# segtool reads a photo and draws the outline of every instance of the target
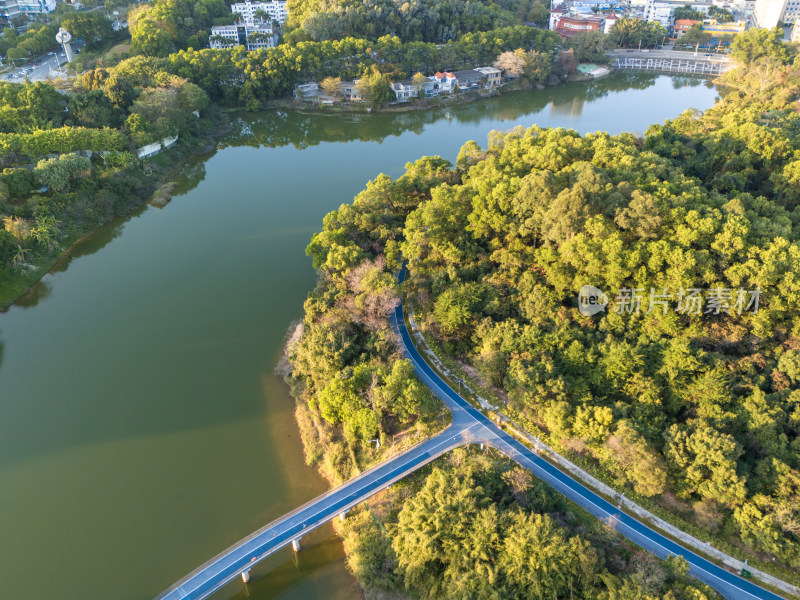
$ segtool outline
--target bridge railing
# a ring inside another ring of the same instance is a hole
[[[700,75],[720,75],[734,68],[735,65],[728,60],[709,60],[692,58],[652,57],[632,56],[615,56],[613,66],[617,69],[629,69],[659,71]]]
[[[399,449],[375,465],[356,476],[299,506],[291,511],[284,514],[228,547],[192,571],[176,583],[160,594],[157,598],[160,598],[179,588],[183,582],[190,579],[204,571],[224,557],[278,525],[320,502],[339,492],[342,488],[351,486],[368,477],[391,461],[413,451],[423,444],[448,433],[450,426],[432,438],[424,439],[405,449]],[[434,460],[453,448],[448,447],[433,455],[425,464]],[[375,489],[368,497],[398,481],[394,479],[386,485]],[[360,499],[344,510],[348,510],[364,500]],[[305,534],[311,531],[313,527],[304,531]]]

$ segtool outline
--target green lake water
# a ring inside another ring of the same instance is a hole
[[[181,172],[179,191],[165,209],[146,208],[108,225],[83,242],[27,296],[0,316],[0,599],[147,600],[238,539],[328,488],[315,471],[304,464],[287,388],[274,372],[288,325],[302,316],[302,303],[316,279],[304,248],[327,212],[350,200],[378,173],[400,176],[406,162],[437,153],[454,162],[461,144],[472,139],[485,146],[489,130],[534,125],[638,133],[689,108],[706,109],[714,103],[718,91],[702,80],[640,74],[616,74],[593,82],[511,94],[465,106],[404,114],[312,115],[288,110],[234,115],[234,130],[211,155],[195,160]],[[298,557],[286,548],[257,568],[246,591],[238,580],[216,595],[220,598],[342,599],[360,596],[345,568],[340,542],[328,526],[308,537]]]

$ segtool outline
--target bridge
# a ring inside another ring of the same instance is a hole
[[[731,573],[683,547],[643,524],[546,461],[500,428],[447,385],[422,357],[415,347],[404,321],[403,307],[401,303],[390,316],[390,324],[399,335],[403,352],[412,362],[418,376],[452,412],[452,423],[445,431],[382,463],[259,529],[199,567],[158,596],[156,600],[203,600],[240,575],[247,582],[252,566],[278,550],[291,544],[299,552],[302,535],[339,516],[342,520],[347,511],[416,470],[458,446],[477,443],[494,447],[594,516],[613,525],[620,534],[662,559],[675,555],[683,556],[689,564],[689,572],[730,600],[781,600],[779,596]],[[400,275],[401,283],[406,273],[404,268]]]
[[[706,55],[687,52],[665,50],[661,51],[623,51],[617,50],[609,53],[609,57],[613,59],[612,66],[616,69],[658,71],[670,73],[706,76],[719,76],[735,68],[735,64],[727,56],[710,54]]]

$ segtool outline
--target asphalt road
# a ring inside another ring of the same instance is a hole
[[[402,306],[400,306],[390,320],[401,336],[406,354],[413,363],[419,377],[449,406],[456,405],[483,425],[487,433],[476,441],[485,441],[531,472],[554,489],[596,517],[614,525],[615,529],[626,538],[663,559],[673,555],[680,555],[688,561],[691,574],[731,600],[780,600],[781,597],[730,572],[686,549],[631,517],[540,457],[501,429],[462,398],[443,381],[424,360],[414,346],[409,333],[402,318]]]
[[[42,81],[48,78],[51,70],[64,65],[66,60],[64,50],[60,50],[52,55],[48,54],[38,58],[26,65],[22,65],[10,72],[0,76],[0,80],[18,83],[24,82],[26,74],[31,81]],[[82,48],[82,44],[73,44],[73,51],[75,52]]]
[[[155,600],[203,600],[264,558],[368,498],[455,447],[472,443],[485,443],[505,454],[563,495],[596,517],[603,520],[628,539],[663,559],[671,555],[682,555],[690,565],[690,573],[731,600],[781,600],[779,596],[733,574],[686,549],[631,517],[543,459],[499,428],[487,417],[462,398],[439,377],[416,350],[404,321],[403,308],[400,304],[390,316],[391,327],[399,334],[404,354],[411,360],[419,377],[451,411],[454,421],[445,431],[398,456],[390,459],[288,514],[241,540],[188,575],[160,595]],[[400,276],[401,283],[405,276],[405,268]]]

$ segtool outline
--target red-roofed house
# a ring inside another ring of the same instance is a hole
[[[561,35],[562,39],[567,39],[579,34],[597,30],[604,31],[604,17],[594,16],[561,16],[556,27],[555,31]]]
[[[450,72],[438,72],[429,78],[429,80],[433,81],[433,85],[432,89],[425,88],[428,95],[435,96],[444,93],[450,93],[455,85],[456,79],[455,75]]]
[[[697,20],[685,19],[680,19],[676,20],[673,29],[675,38],[678,39],[687,33],[692,27],[701,22]]]

